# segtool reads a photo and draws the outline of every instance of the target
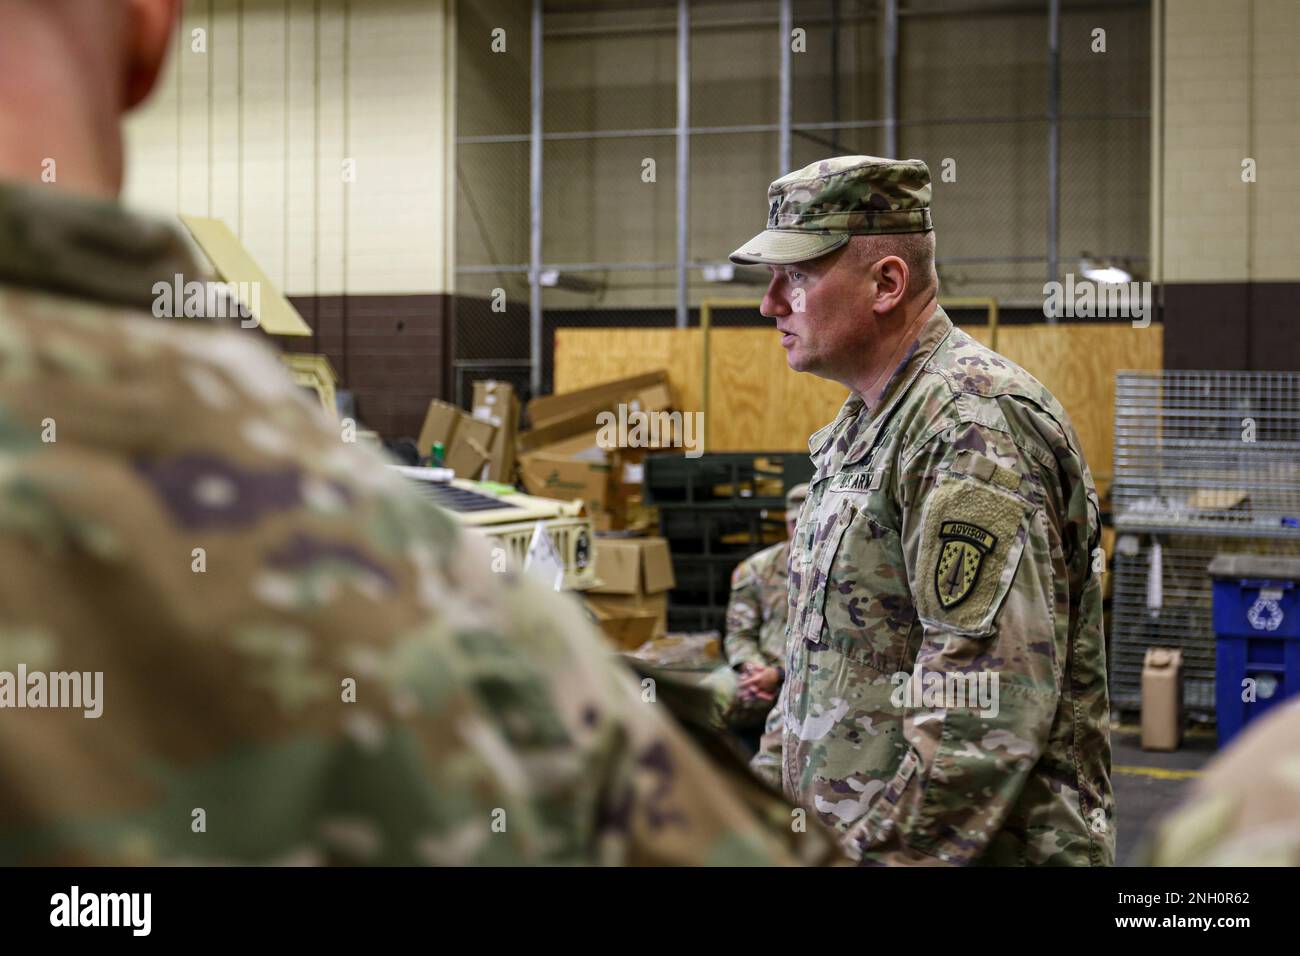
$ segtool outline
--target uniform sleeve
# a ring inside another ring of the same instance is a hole
[[[747,662],[763,665],[765,661],[760,648],[760,634],[763,617],[759,575],[756,571],[751,560],[747,559],[738,565],[732,575],[730,597],[726,617],[726,634],[724,640],[724,651],[730,667],[737,669]]]
[[[1066,645],[1068,599],[1051,478],[1044,461],[1018,447],[1007,433],[968,423],[933,438],[904,460],[898,477],[904,558],[923,638],[904,696],[903,732],[908,748],[898,770],[870,811],[847,836],[867,864],[964,864],[976,860],[1001,828],[1025,786],[1028,774],[1045,750],[1061,690],[1059,655]]]
[[[758,750],[750,762],[750,768],[756,776],[765,783],[778,790],[782,788],[782,744],[786,691],[789,681],[782,681],[778,693],[778,697],[768,714]]]

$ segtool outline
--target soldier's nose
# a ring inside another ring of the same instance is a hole
[[[760,306],[760,314],[769,318],[780,318],[791,314],[791,309],[777,290],[777,280],[773,279],[766,292]]]

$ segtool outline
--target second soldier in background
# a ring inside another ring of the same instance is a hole
[[[711,674],[707,682],[714,692],[719,725],[741,734],[761,729],[784,681],[785,636],[788,602],[788,572],[790,546],[800,509],[807,495],[807,484],[800,484],[786,493],[786,517],[787,539],[753,554],[740,563],[733,572],[723,648],[728,663]]]

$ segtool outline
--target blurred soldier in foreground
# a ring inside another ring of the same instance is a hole
[[[723,648],[728,664],[711,673],[708,682],[714,692],[718,721],[724,728],[743,733],[763,726],[784,678],[785,639],[788,599],[788,569],[790,546],[800,509],[807,495],[807,484],[801,484],[790,490],[786,497],[786,515],[787,539],[760,551],[742,561],[733,572]]]
[[[1204,769],[1182,804],[1156,824],[1150,838],[1138,854],[1140,865],[1179,866],[1300,866],[1300,698],[1280,705],[1251,726]]]
[[[809,440],[816,469],[791,550],[787,679],[754,768],[839,832],[850,855],[874,864],[1111,864],[1114,852],[1107,688],[1101,607],[1098,503],[1077,436],[1059,402],[1031,375],[954,327],[937,301],[929,174],[925,163],[849,155],[814,163],[770,184],[767,229],[732,254],[734,262],[768,265],[772,278],[761,311],[775,320],[790,367],[839,382],[851,391],[836,420]]]
[[[411,495],[378,457],[341,442],[338,427],[299,394],[257,334],[151,316],[154,282],[202,277],[173,226],[131,215],[114,202],[122,178],[119,115],[149,93],[174,30],[175,0],[8,0],[0,12],[0,398],[0,864],[291,863],[786,863],[825,858],[833,844],[815,829],[794,833],[788,808],[758,789],[731,789],[654,702],[648,704],[568,600],[499,574],[445,516]]]

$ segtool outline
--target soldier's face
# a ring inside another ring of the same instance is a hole
[[[784,266],[770,266],[771,280],[761,306],[761,314],[774,320],[791,369],[842,382],[851,379],[868,352],[874,317],[871,300],[873,287],[865,270],[854,268],[855,258],[846,254],[847,246],[827,255],[807,262]]]

